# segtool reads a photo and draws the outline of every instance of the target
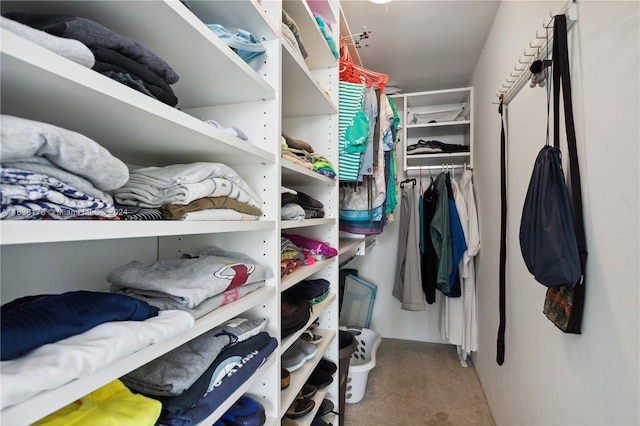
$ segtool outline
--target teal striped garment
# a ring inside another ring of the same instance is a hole
[[[353,122],[357,112],[362,110],[363,106],[365,90],[365,85],[361,84],[345,82],[341,81],[339,85],[339,94],[340,98],[339,107],[339,174],[341,181],[356,181],[358,174],[361,153],[347,153],[344,149],[350,144],[345,138],[346,131]]]

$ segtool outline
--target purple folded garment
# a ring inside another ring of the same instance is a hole
[[[333,248],[327,243],[323,242],[307,237],[301,235],[287,234],[282,234],[282,237],[289,239],[293,243],[297,246],[311,250],[319,254],[321,254],[327,257],[335,257],[338,253],[337,249]]]

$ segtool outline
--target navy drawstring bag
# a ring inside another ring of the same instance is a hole
[[[546,144],[540,151],[536,159],[524,204],[519,234],[521,251],[527,268],[537,281],[548,287],[569,286],[573,287],[580,279],[582,272],[573,219],[573,212],[562,167],[560,149]]]

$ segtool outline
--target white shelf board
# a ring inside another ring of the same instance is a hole
[[[411,160],[416,160],[414,161],[431,159],[435,160],[458,159],[462,159],[470,157],[470,152],[457,152],[455,153],[445,153],[423,154],[407,155],[407,162],[411,164]]]
[[[16,10],[64,13],[90,19],[117,33],[136,41],[155,53],[174,69],[181,78],[172,87],[179,99],[178,108],[189,108],[275,98],[275,90],[246,63],[211,31],[186,7],[179,1],[108,1],[2,1],[2,11]],[[194,60],[194,55],[198,55],[198,67],[190,66]],[[167,31],[164,22],[171,22],[171,32]],[[151,17],[154,19],[139,19],[142,17]],[[210,84],[203,85],[204,80]]]
[[[333,55],[327,42],[318,26],[312,13],[309,7],[305,1],[283,1],[283,8],[287,13],[297,24],[301,38],[309,56],[304,60],[310,70],[335,67],[337,60]],[[336,48],[340,44],[336,40]]]
[[[312,185],[325,184],[329,186],[334,186],[338,184],[337,180],[328,177],[298,165],[288,160],[283,160],[281,163],[281,169],[282,183],[284,186],[293,185]]]
[[[441,90],[409,93],[405,94],[408,108],[427,106],[453,104],[459,104],[468,102],[472,91],[472,87],[466,87],[462,88],[448,89]]]
[[[338,114],[338,105],[329,96],[312,75],[302,61],[302,59],[289,45],[285,40],[282,44],[282,82],[283,86],[282,103],[282,114],[283,118],[287,118],[320,115]]]
[[[223,42],[181,2],[166,0],[146,1],[124,0],[116,1],[2,1],[2,13],[11,10],[34,11],[61,13],[78,16],[92,20],[115,32],[138,42],[156,54],[172,67],[180,77],[179,81],[172,86],[179,100],[178,108],[191,108],[276,98],[275,90],[266,81]],[[191,66],[194,62],[194,55],[198,55],[197,66]],[[170,23],[170,32],[164,23]],[[153,19],[141,19],[141,17],[153,17]]]
[[[111,364],[88,376],[79,378],[57,388],[53,390],[44,391],[21,403],[3,409],[0,413],[1,424],[30,424],[41,418],[43,412],[52,412],[141,366],[163,354],[202,334],[214,327],[273,297],[276,289],[272,287],[263,287],[248,294],[234,302],[220,307],[208,314],[197,320],[194,327],[180,335],[147,347]]]
[[[318,334],[323,336],[322,340],[318,345],[318,350],[315,356],[311,359],[305,362],[302,367],[292,372],[291,375],[290,385],[285,389],[281,390],[281,396],[280,417],[283,417],[290,405],[296,397],[298,393],[324,354],[328,346],[335,337],[337,332],[333,330],[317,329],[312,330],[314,334]],[[334,381],[338,378],[334,375]]]
[[[298,267],[292,272],[282,277],[280,287],[281,291],[284,291],[289,288],[301,281],[309,277],[315,273],[319,271],[332,264],[335,258],[329,258],[329,259],[317,261],[310,265],[302,265]]]
[[[230,1],[191,1],[188,3],[191,10],[204,24],[220,24],[230,31],[240,29],[251,32],[254,36],[260,40],[270,40],[278,37],[277,27],[267,15],[263,8],[257,0]]]
[[[0,224],[0,244],[4,245],[75,241],[97,240],[199,234],[270,230],[276,228],[276,223],[272,221],[143,221],[91,221],[73,220],[69,221],[11,220],[2,220]]]
[[[309,9],[313,12],[317,12],[319,14],[333,25],[339,22],[338,13],[331,1],[327,0],[307,0],[307,4],[309,5]]]
[[[318,219],[306,219],[301,221],[293,220],[284,220],[280,221],[280,225],[282,230],[289,229],[302,228],[311,226],[315,226],[329,224],[335,224],[338,220],[335,218],[322,218]]]
[[[179,162],[212,161],[225,163],[230,166],[263,160],[269,163],[276,163],[275,155],[254,145],[240,140],[204,122],[39,46],[3,29],[1,33],[2,93],[2,113],[48,123],[78,132],[92,139],[109,150],[111,154],[129,163],[144,165],[164,165]]]
[[[366,244],[367,240],[366,238],[339,238],[339,255],[347,254],[355,250],[360,250],[364,248]]]
[[[471,120],[462,120],[458,121],[452,121],[431,123],[419,124],[409,124],[405,127],[408,129],[427,128],[437,128],[441,127],[446,128],[456,128],[454,127],[468,128],[471,124]]]

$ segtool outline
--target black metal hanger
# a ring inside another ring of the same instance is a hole
[[[408,183],[413,183],[411,184],[415,185],[417,184],[417,180],[414,178],[410,178],[406,179],[400,183],[400,187],[403,188],[404,188],[404,185]]]

